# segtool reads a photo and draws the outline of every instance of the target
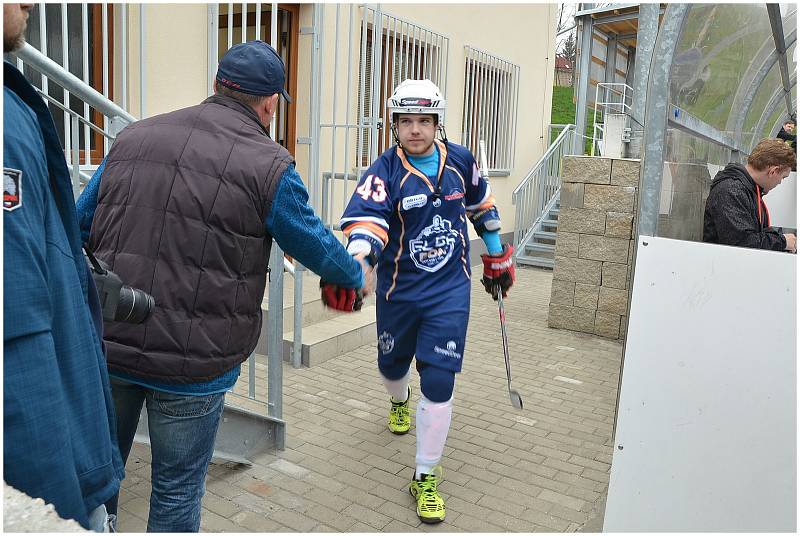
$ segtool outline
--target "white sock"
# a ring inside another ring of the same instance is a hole
[[[417,443],[415,479],[419,479],[421,474],[430,474],[435,466],[439,464],[441,460],[451,421],[453,404],[452,396],[448,401],[439,403],[430,401],[423,394],[417,406],[416,419],[416,427]]]
[[[387,391],[395,402],[405,402],[408,397],[408,386],[410,374],[410,367],[405,376],[396,380],[391,380],[382,376],[383,382]]]

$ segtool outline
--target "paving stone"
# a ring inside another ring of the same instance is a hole
[[[561,187],[560,194],[560,205],[562,209],[567,208],[583,208],[584,187],[584,183],[576,183],[564,182]]]
[[[292,529],[301,532],[308,532],[319,523],[315,520],[311,519],[307,516],[297,512],[289,510],[280,510],[272,513],[272,520]]]
[[[606,210],[595,210],[587,208],[562,208],[559,213],[558,228],[559,232],[601,235],[605,234],[606,214]]]
[[[606,262],[602,263],[601,285],[606,287],[620,289],[627,289],[627,276],[628,266],[625,264]]]
[[[584,234],[580,235],[579,252],[579,258],[596,261],[603,261],[619,263],[625,263],[627,258],[630,240],[622,238],[617,238],[605,236],[598,236]],[[558,276],[554,276],[561,279],[568,279]]]
[[[447,520],[437,525],[421,524],[416,517],[414,503],[406,488],[414,466],[415,428],[407,436],[394,436],[385,428],[386,398],[375,362],[374,343],[307,369],[284,368],[284,417],[287,422],[287,449],[260,454],[249,469],[214,464],[209,471],[202,515],[204,531],[319,532],[445,532],[562,531],[588,526],[585,520],[602,514],[601,500],[607,492],[609,467],[612,453],[611,437],[621,353],[619,342],[547,327],[551,298],[558,281],[606,286],[610,276],[601,260],[572,268],[582,279],[553,281],[553,273],[519,266],[513,297],[506,302],[509,338],[515,356],[515,382],[524,387],[526,410],[519,413],[508,404],[497,326],[496,304],[490,300],[473,300],[467,345],[470,349],[457,385],[453,421],[442,464],[446,474],[440,490],[448,502]],[[126,530],[144,531],[150,482],[149,448],[136,445],[128,462],[128,478],[123,484],[120,527]],[[418,402],[419,375],[412,366],[411,383],[415,388],[412,410]],[[471,291],[478,297],[484,291],[476,278]],[[558,376],[582,383],[555,380]],[[128,504],[139,514],[127,511]]]
[[[581,510],[586,504],[586,502],[564,494],[545,489],[539,494],[539,498],[575,510]]]
[[[555,257],[555,264],[553,274],[554,280],[579,282],[589,284],[600,285],[601,279],[601,271],[602,263],[595,260],[580,259],[558,256]],[[586,235],[581,235],[582,241]]]
[[[610,182],[612,167],[612,163],[611,159],[607,158],[576,156],[564,156],[562,164],[562,182],[590,183],[601,184],[609,184]]]
[[[247,529],[253,532],[276,532],[281,530],[282,526],[264,514],[253,512],[241,512],[234,515],[230,520],[237,525]]]
[[[605,235],[608,236],[629,239],[632,237],[632,230],[633,214],[631,213],[615,212],[608,212],[606,216],[606,220]]]
[[[549,308],[548,323],[550,327],[583,332],[592,332],[594,328],[595,315],[595,311],[591,309],[587,309],[551,304]]]
[[[229,499],[218,497],[211,493],[206,493],[202,500],[202,506],[207,509],[223,517],[228,518],[242,510],[241,507]]]
[[[640,161],[637,159],[613,159],[611,169],[611,184],[622,186],[631,186],[638,187],[639,183]]]
[[[225,518],[209,511],[204,511],[201,517],[201,531],[206,532],[241,532],[241,527],[231,520]]]
[[[557,233],[554,254],[560,256],[578,258],[579,240],[579,234],[575,233],[565,232],[562,228],[558,228]]]
[[[376,510],[370,509],[358,504],[353,504],[346,508],[342,513],[351,517],[376,529],[381,529],[388,524],[392,520],[389,516],[382,514]]]
[[[632,187],[587,184],[585,187],[584,204],[584,208],[588,210],[595,210],[603,212],[615,212],[632,213],[636,189]]]
[[[624,290],[605,287],[606,288],[601,287],[599,295],[598,306],[598,310],[606,312],[613,313],[620,315],[625,315],[627,312],[628,292]]]
[[[589,285],[582,283],[575,283],[574,300],[573,306],[593,310],[597,308],[599,289],[600,287],[596,285]]]

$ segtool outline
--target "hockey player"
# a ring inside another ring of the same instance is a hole
[[[422,395],[417,407],[416,471],[408,489],[417,502],[417,514],[423,523],[439,523],[445,519],[445,504],[437,489],[442,475],[440,463],[451,420],[455,374],[462,369],[470,302],[470,279],[468,217],[490,253],[483,256],[485,289],[493,295],[500,286],[504,297],[515,279],[511,245],[502,246],[499,239],[500,221],[489,184],[481,177],[474,157],[467,148],[447,141],[444,126],[445,100],[431,80],[405,80],[395,90],[387,103],[396,144],[380,156],[363,175],[341,219],[341,227],[348,239],[348,252],[377,259],[378,286],[377,291],[378,368],[391,398],[388,425],[391,432],[403,435],[410,430],[410,363],[415,356]],[[434,139],[438,131],[442,140]]]

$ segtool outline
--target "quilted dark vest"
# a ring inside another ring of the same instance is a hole
[[[156,307],[148,320],[140,326],[106,321],[105,332],[109,369],[153,380],[171,383],[198,383],[218,377],[246,359],[256,346],[261,327],[261,305],[264,294],[271,240],[264,227],[280,177],[293,160],[289,152],[269,138],[267,131],[252,108],[230,98],[216,95],[195,106],[135,122],[122,131],[108,154],[89,241],[97,256],[109,264],[125,283],[153,295]]]

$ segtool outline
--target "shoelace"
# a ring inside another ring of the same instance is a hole
[[[425,506],[436,508],[438,504],[436,493],[437,491],[437,478],[433,475],[427,475],[425,479],[421,481],[419,485],[421,498]]]

